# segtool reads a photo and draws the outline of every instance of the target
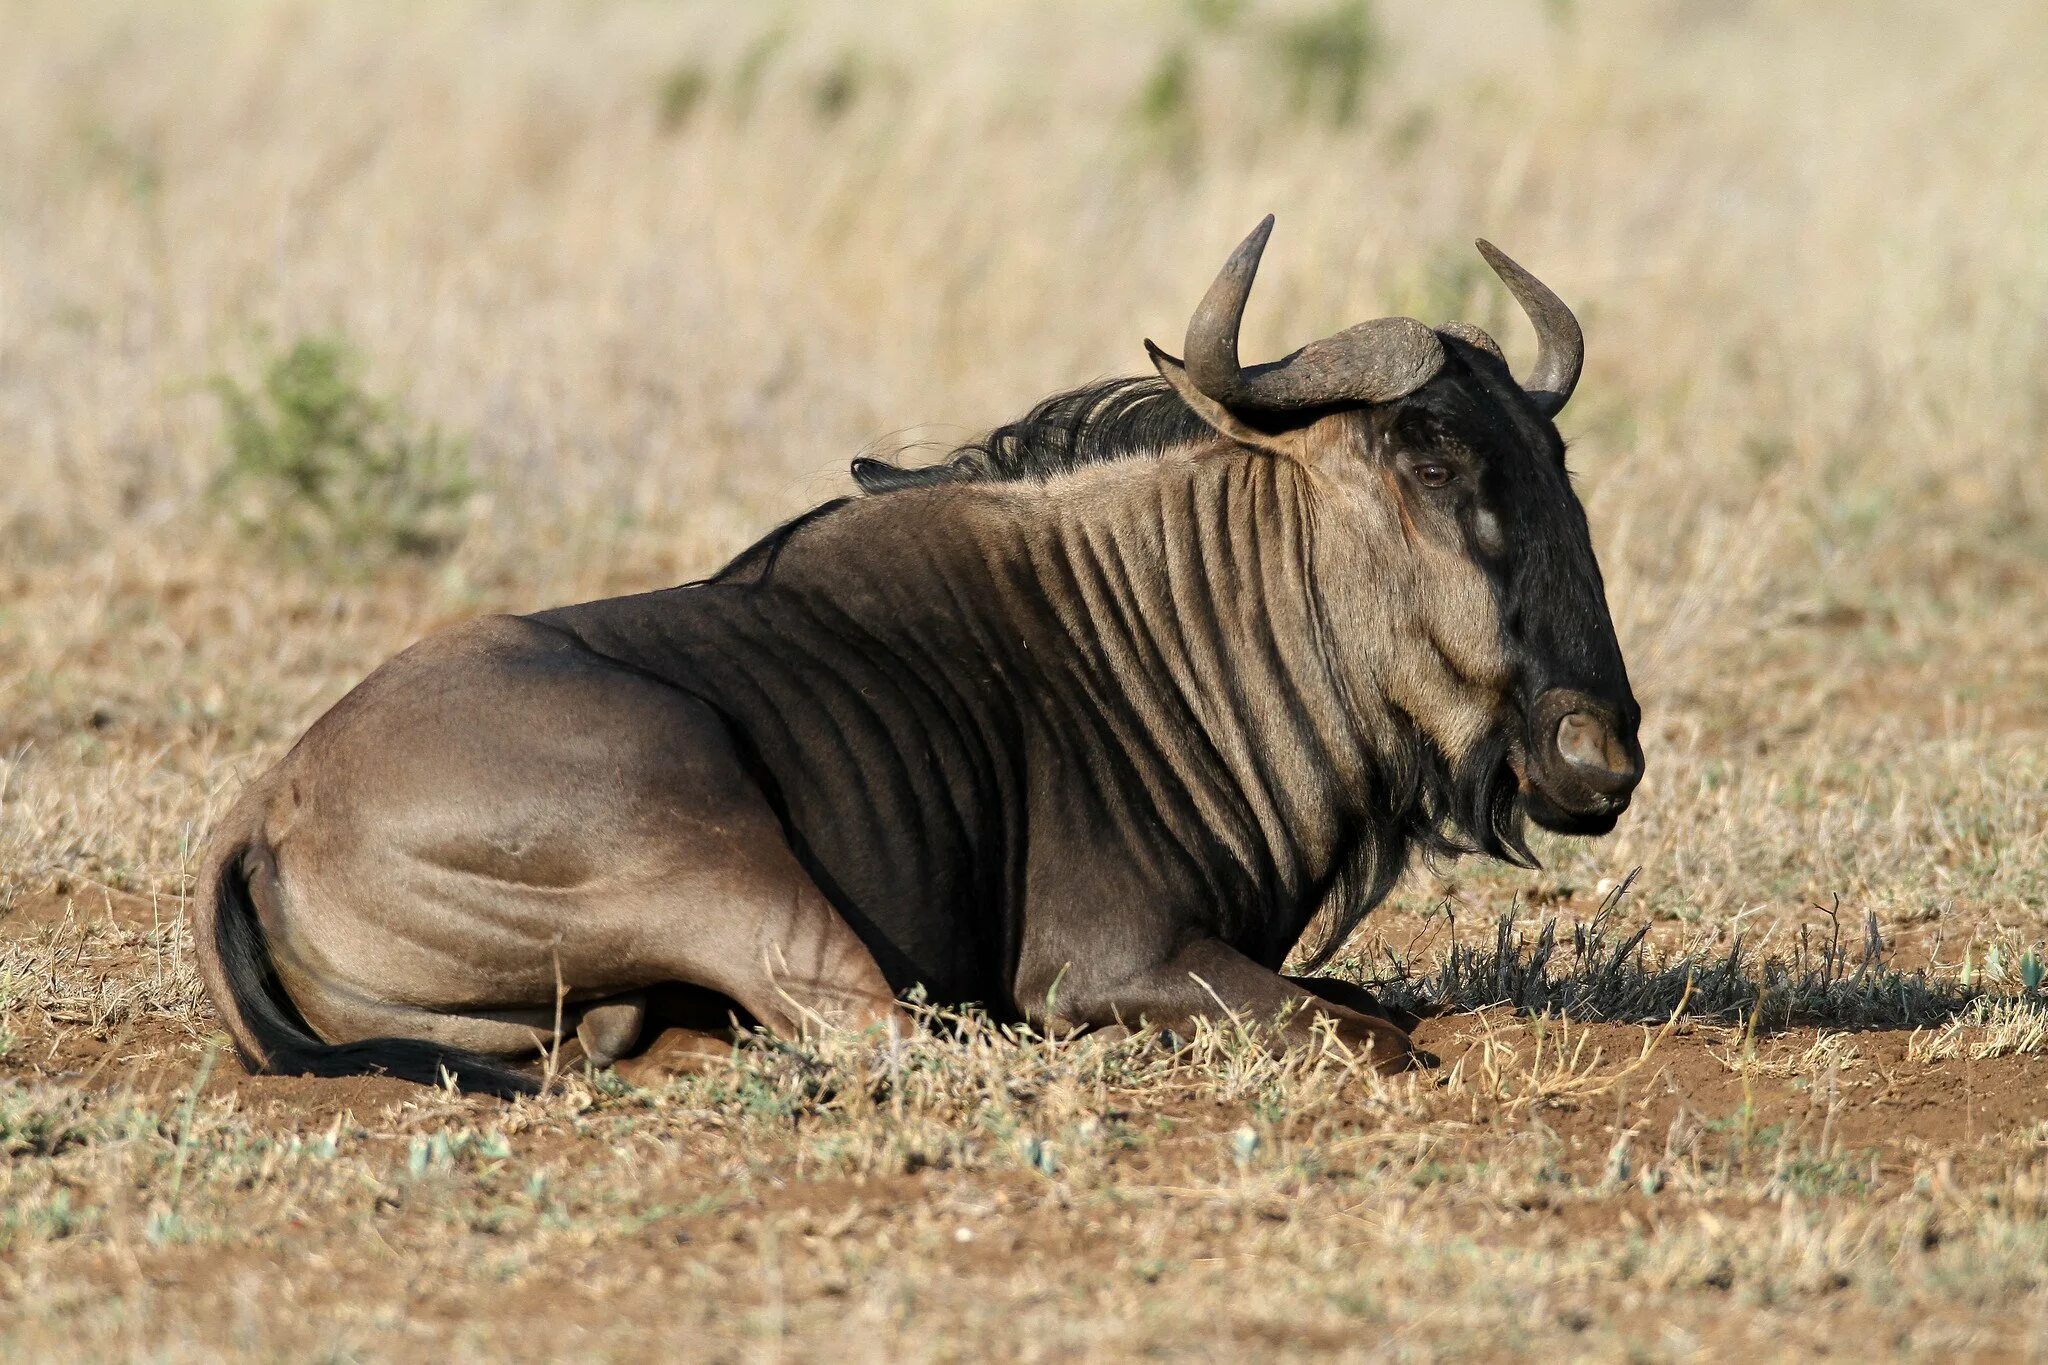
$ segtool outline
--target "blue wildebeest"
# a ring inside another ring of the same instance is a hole
[[[534,1088],[530,1059],[564,1025],[593,1063],[615,1061],[661,1021],[740,1019],[788,1035],[815,1024],[900,1028],[909,990],[1052,1028],[1149,1023],[1180,1031],[1221,1012],[1278,1021],[1276,1042],[1323,1027],[1393,1070],[1418,1060],[1405,1029],[1360,988],[1279,970],[1320,914],[1325,959],[1419,850],[1476,851],[1527,863],[1522,821],[1586,836],[1610,830],[1641,775],[1638,714],[1554,418],[1573,391],[1584,353],[1577,321],[1544,285],[1484,242],[1479,248],[1535,324],[1540,356],[1520,383],[1478,328],[1391,318],[1363,323],[1266,365],[1241,366],[1236,334],[1271,218],[1233,254],[1193,317],[1181,360],[1147,344],[1158,374],[1064,393],[928,469],[858,461],[860,495],[829,502],[774,531],[709,579],[673,589],[461,624],[402,651],[332,707],[223,819],[205,854],[195,920],[205,983],[251,1067],[316,1075],[374,1071],[506,1094]]]

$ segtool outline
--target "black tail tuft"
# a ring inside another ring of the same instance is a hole
[[[540,1093],[540,1082],[529,1073],[477,1053],[410,1039],[384,1038],[332,1045],[319,1041],[287,997],[273,967],[261,927],[251,903],[241,855],[231,856],[221,871],[215,917],[215,949],[237,1011],[264,1051],[264,1064],[258,1069],[276,1074],[334,1077],[364,1074],[382,1074],[437,1087],[447,1074],[461,1091],[511,1098]]]

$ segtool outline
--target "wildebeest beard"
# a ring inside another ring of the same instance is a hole
[[[1417,725],[1403,719],[1401,741],[1370,758],[1368,770],[1375,799],[1369,807],[1368,825],[1356,837],[1350,862],[1340,870],[1316,925],[1309,926],[1315,945],[1302,960],[1302,969],[1313,973],[1327,965],[1367,916],[1389,893],[1415,853],[1427,861],[1476,853],[1489,855],[1520,867],[1539,865],[1526,843],[1518,780],[1508,757],[1516,740],[1512,723],[1503,718],[1454,762]]]

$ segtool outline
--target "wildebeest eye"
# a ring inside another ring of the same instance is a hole
[[[1441,488],[1449,484],[1454,477],[1454,472],[1447,464],[1426,461],[1416,464],[1413,468],[1414,475],[1425,487],[1433,489]]]

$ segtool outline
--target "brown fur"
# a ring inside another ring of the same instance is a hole
[[[1416,1060],[1405,1033],[1362,995],[1282,978],[1276,970],[1321,910],[1340,927],[1384,892],[1414,839],[1511,850],[1508,763],[1557,821],[1610,820],[1635,777],[1634,717],[1580,518],[1543,521],[1499,492],[1521,480],[1533,507],[1565,486],[1554,433],[1503,375],[1462,360],[1402,403],[1255,422],[1200,395],[1167,356],[1155,356],[1167,388],[1211,429],[1127,459],[1079,460],[1044,478],[894,477],[895,491],[820,509],[699,586],[457,626],[403,651],[342,700],[233,808],[206,850],[197,924],[204,980],[251,1064],[282,1069],[382,1069],[512,1092],[526,1084],[501,1063],[568,1043],[600,1064],[630,1054],[648,1027],[650,999],[684,989],[785,1036],[819,1026],[903,1028],[897,993],[913,988],[1052,1027],[1153,1023],[1181,1031],[1221,1011],[1280,1022],[1291,1037],[1328,1027],[1390,1068]],[[1500,607],[1536,571],[1568,618],[1593,624],[1553,658],[1505,626]],[[1421,458],[1457,465],[1463,484],[1425,489],[1411,468]],[[1481,510],[1510,551],[1476,547]]]

